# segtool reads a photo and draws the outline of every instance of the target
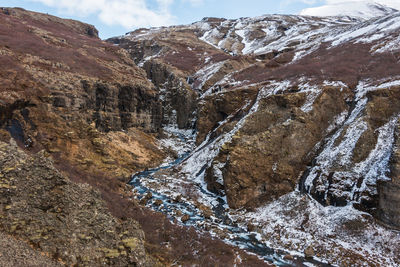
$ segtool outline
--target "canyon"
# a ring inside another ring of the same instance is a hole
[[[400,11],[387,9],[380,17],[365,18],[346,16],[321,17],[286,15],[267,15],[253,18],[227,19],[209,17],[189,25],[141,29],[103,41],[99,39],[97,30],[88,24],[15,8],[1,8],[0,13],[0,187],[0,240],[15,240],[21,244],[12,249],[33,255],[29,264],[13,258],[15,265],[27,264],[45,266],[61,265],[172,266],[268,266],[273,265],[354,266],[399,266],[400,216],[399,143],[400,88]],[[13,255],[5,249],[0,249],[1,255]]]

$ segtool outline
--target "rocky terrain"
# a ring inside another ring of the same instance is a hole
[[[0,251],[11,264],[31,264],[20,258],[10,258],[10,249],[32,256],[33,265],[84,265],[151,266],[164,265],[259,266],[273,264],[283,265],[396,266],[400,264],[398,243],[400,239],[399,124],[400,108],[400,12],[388,8],[378,17],[322,17],[271,15],[233,20],[210,18],[188,25],[137,30],[103,42],[97,36],[97,30],[91,25],[18,9],[2,8],[0,14],[0,82],[0,191],[0,239],[19,245]]]
[[[157,138],[164,136],[163,127],[169,123],[177,123],[183,127],[190,127],[193,123],[196,94],[182,84],[179,75],[169,76],[174,71],[160,65],[151,65],[147,69],[161,74],[157,77],[159,84],[148,81],[146,70],[139,68],[126,51],[100,40],[94,27],[83,23],[15,8],[1,8],[0,13],[0,134],[0,213],[1,257],[0,266],[55,266],[59,265],[90,266],[112,265],[119,266],[157,266],[177,264],[184,265],[200,265],[205,262],[215,265],[240,261],[247,265],[259,265],[265,263],[256,257],[203,233],[173,223],[164,216],[139,205],[132,197],[131,188],[126,185],[132,173],[159,165],[172,152],[169,148],[161,146]],[[162,91],[160,84],[170,84],[169,91]],[[178,106],[182,109],[176,114],[172,113]]]
[[[399,265],[399,252],[396,245],[400,223],[398,215],[400,210],[397,165],[400,74],[400,51],[398,47],[400,28],[400,12],[387,8],[380,17],[320,17],[271,15],[233,20],[206,18],[190,25],[145,29],[141,29],[107,40],[126,49],[137,64],[142,67],[159,61],[169,66],[198,93],[196,135],[185,135],[196,144],[178,164],[141,176],[138,198],[142,198],[143,187],[161,193],[160,199],[182,197],[199,210],[191,217],[191,222],[229,242],[235,242],[229,227],[235,225],[246,227],[252,232],[260,234],[259,239],[275,248],[295,253],[300,251],[326,262],[339,265]],[[218,207],[220,201],[233,224],[221,224]],[[197,222],[197,213],[204,217],[205,221]],[[181,212],[165,210],[178,217]],[[177,152],[183,154],[184,148],[178,146]]]

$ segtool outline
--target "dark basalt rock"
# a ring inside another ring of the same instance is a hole
[[[400,229],[400,185],[392,182],[386,182],[382,181],[378,183],[379,206],[378,215],[380,220],[381,220],[385,223],[398,229]]]
[[[154,61],[147,61],[143,67],[147,74],[147,76],[154,84],[158,89],[160,98],[162,99],[163,115],[162,124],[174,124],[176,123],[179,128],[191,128],[195,116],[194,112],[196,109],[196,102],[197,95],[190,87],[185,80],[181,77],[170,67],[160,62]]]

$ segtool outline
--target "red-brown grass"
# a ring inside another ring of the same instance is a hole
[[[372,54],[370,50],[373,44],[356,44],[350,43],[328,49],[326,44],[322,46],[316,51],[296,62],[275,68],[270,68],[259,65],[253,66],[242,71],[235,75],[236,80],[249,80],[249,83],[261,82],[274,79],[279,80],[289,79],[290,80],[304,76],[310,78],[321,81],[326,80],[334,80],[341,81],[347,84],[352,88],[362,79],[374,79],[376,80],[400,75],[400,71],[398,58],[398,54],[388,52],[377,54]]]
[[[0,44],[9,49],[17,55],[24,54],[29,54],[37,56],[43,59],[62,63],[70,67],[69,71],[96,77],[100,77],[104,80],[112,79],[110,70],[92,58],[107,62],[121,61],[117,53],[118,48],[114,47],[110,44],[104,42],[97,38],[82,34],[73,30],[65,24],[55,21],[40,19],[26,15],[23,19],[0,12]],[[48,36],[45,34],[40,35],[34,33],[36,27],[49,32]],[[54,37],[60,40],[65,40],[65,43],[61,42],[54,44],[51,39]],[[84,55],[77,50],[83,48],[88,55]]]

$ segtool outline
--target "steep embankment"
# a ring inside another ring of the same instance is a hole
[[[144,72],[135,66],[124,51],[106,44],[99,40],[93,27],[89,25],[16,9],[4,9],[1,14],[2,23],[1,28],[2,35],[1,60],[2,66],[6,66],[1,73],[2,77],[1,92],[2,126],[21,143],[28,148],[36,151],[42,148],[59,155],[63,160],[80,162],[79,167],[91,171],[96,170],[120,176],[129,175],[132,169],[146,166],[151,162],[158,163],[164,156],[154,144],[154,139],[139,131],[115,134],[109,131],[127,129],[136,126],[147,131],[156,131],[161,125],[161,105],[158,100],[153,85],[146,80]],[[125,139],[137,140],[146,138],[149,144],[136,142],[126,146]],[[140,160],[133,160],[135,154]]]
[[[144,65],[157,61],[174,68],[199,94],[196,147],[187,159],[170,170],[163,170],[152,175],[146,185],[173,197],[180,194],[212,220],[198,226],[207,229],[215,225],[215,217],[207,213],[216,207],[216,199],[225,199],[230,208],[225,210],[233,221],[261,234],[261,239],[275,247],[291,251],[304,251],[307,256],[318,254],[322,258],[339,265],[372,263],[395,265],[399,263],[398,251],[394,242],[400,238],[395,232],[379,225],[376,218],[394,227],[400,227],[397,164],[398,107],[400,84],[400,50],[395,44],[399,42],[400,22],[399,12],[391,10],[387,16],[365,20],[348,17],[267,16],[234,20],[208,18],[190,25],[165,28],[142,29],[108,40],[127,49],[137,63]],[[215,226],[211,231],[223,239],[230,239]]]
[[[144,130],[158,129],[160,123],[151,117],[157,117],[156,109],[161,109],[152,86],[146,79],[143,71],[136,67],[124,51],[104,43],[97,36],[97,31],[93,26],[70,20],[64,20],[51,16],[18,9],[5,8],[0,11],[0,31],[1,45],[0,49],[1,79],[0,89],[1,139],[7,143],[12,138],[32,156],[27,155],[14,146],[2,145],[2,215],[1,230],[27,242],[50,257],[68,264],[103,264],[107,262],[124,265],[129,262],[141,265],[151,265],[155,262],[145,254],[143,234],[135,235],[135,248],[127,251],[119,250],[118,246],[123,246],[123,225],[107,211],[107,204],[102,199],[118,196],[117,192],[126,187],[116,178],[123,178],[134,170],[162,160],[163,154],[154,143],[154,137],[136,129],[125,133],[111,131],[125,129],[132,126],[142,126]],[[96,192],[89,186],[78,186],[68,181],[67,177],[90,184],[101,190]],[[136,141],[129,144],[125,141],[147,137],[148,142]],[[137,103],[147,99],[148,105],[144,107]],[[137,159],[133,156],[141,153],[148,156]],[[124,81],[127,76],[133,78],[128,82]],[[54,158],[54,164],[45,157]],[[130,223],[140,231],[140,226]],[[60,174],[54,166],[65,173]],[[43,155],[34,155],[41,150]],[[103,247],[98,241],[104,240]],[[131,102],[127,106],[124,101]],[[124,223],[130,224],[126,219]]]

